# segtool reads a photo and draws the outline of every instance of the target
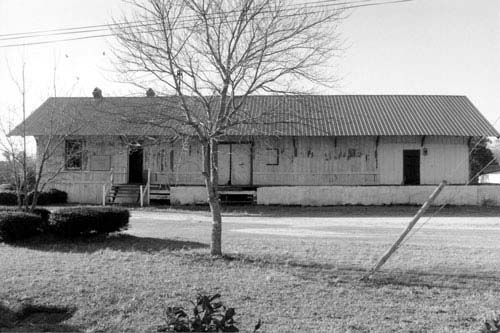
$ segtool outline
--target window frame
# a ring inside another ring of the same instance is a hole
[[[65,164],[65,170],[72,171],[79,171],[83,170],[83,158],[84,140],[82,139],[66,139],[65,142],[64,152]],[[73,153],[76,155],[69,158],[68,154],[70,146],[68,145],[78,143],[80,146],[80,151],[77,153]],[[73,160],[78,160],[80,161],[79,166],[69,166],[69,163],[75,161]]]
[[[266,165],[271,166],[275,166],[279,165],[280,161],[280,149],[278,148],[266,148]],[[270,155],[271,151],[274,151],[276,155],[276,159],[274,163],[269,163],[271,159],[270,160]]]

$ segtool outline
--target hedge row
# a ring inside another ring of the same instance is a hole
[[[67,193],[56,189],[51,189],[44,192],[38,192],[37,205],[46,205],[63,204],[67,203]],[[4,191],[0,193],[0,205],[17,205],[17,195],[15,191]],[[31,191],[28,195],[28,203],[31,204],[33,200],[34,193]]]
[[[60,237],[69,238],[82,237],[98,234],[107,234],[127,229],[129,221],[129,211],[125,209],[113,207],[77,207],[60,209],[52,213],[45,209],[37,209],[32,213],[21,212],[13,209],[8,209],[0,212],[0,239],[6,242],[11,242],[28,238],[40,234],[51,234]]]
[[[78,207],[74,208],[64,208],[52,213],[49,223],[52,232],[57,235],[64,237],[86,236],[93,234],[105,234],[118,231],[126,230],[129,222],[129,211],[125,209],[110,207]]]
[[[0,205],[5,205],[9,206],[13,205],[17,205],[17,197],[16,192],[12,191],[7,191],[3,192],[0,192]]]

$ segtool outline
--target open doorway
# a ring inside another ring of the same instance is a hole
[[[403,150],[403,185],[420,185],[420,150]]]
[[[132,147],[129,152],[129,160],[128,181],[130,184],[134,184],[143,183],[143,147]]]

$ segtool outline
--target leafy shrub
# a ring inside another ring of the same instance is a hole
[[[41,217],[42,221],[44,224],[48,223],[49,218],[51,213],[50,211],[44,208],[35,208],[32,212],[28,212],[28,213],[32,213]],[[19,209],[16,205],[16,207],[1,207],[0,212],[21,212],[26,213],[23,209]]]
[[[500,314],[499,314],[495,317],[497,318],[492,318],[485,321],[484,325],[480,332],[483,333],[500,333]]]
[[[2,211],[0,214],[0,238],[6,242],[11,242],[28,238],[33,236],[41,232],[43,228],[43,220],[39,215],[30,213],[15,211]]]
[[[68,237],[87,236],[93,234],[105,234],[127,229],[129,221],[129,211],[125,209],[113,207],[77,207],[75,208],[65,208],[57,210],[51,214],[49,222],[49,227],[52,232],[59,236]]]
[[[46,205],[63,204],[67,203],[67,193],[63,191],[61,191],[57,189],[50,189],[50,190],[42,192],[38,192],[37,204],[40,205]],[[34,192],[30,192],[28,195],[28,202],[31,204],[33,200]]]
[[[167,324],[158,328],[158,332],[240,332],[235,325],[234,317],[235,313],[234,308],[226,308],[219,300],[221,294],[216,294],[212,296],[202,295],[197,296],[196,302],[191,302],[193,305],[192,315],[191,318],[183,307],[168,307],[166,311],[167,319]],[[260,328],[260,319],[259,323],[254,327],[254,333]]]
[[[0,205],[16,205],[17,203],[17,197],[16,192],[12,191],[3,191],[5,192],[0,192]]]

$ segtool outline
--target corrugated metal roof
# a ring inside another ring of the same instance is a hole
[[[419,95],[323,95],[273,96],[250,96],[238,116],[242,123],[226,130],[225,134],[232,135],[327,136],[398,136],[421,135],[458,136],[500,136],[493,127],[465,96]],[[28,135],[64,134],[87,135],[166,135],[183,129],[184,116],[179,107],[179,97],[105,97],[99,101],[92,98],[50,98],[31,114],[26,121],[26,131]],[[195,115],[207,125],[208,120],[198,100],[191,97],[189,103],[196,107]],[[10,134],[21,135],[20,125]]]

